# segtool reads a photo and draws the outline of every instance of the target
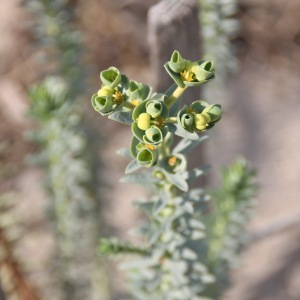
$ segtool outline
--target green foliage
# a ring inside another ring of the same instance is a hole
[[[147,252],[143,249],[128,242],[121,242],[116,239],[103,239],[105,238],[101,239],[100,244],[98,250],[99,254],[104,255],[128,254],[132,254],[147,255]]]
[[[64,79],[72,88],[71,92],[74,96],[81,93],[85,85],[85,79],[86,68],[83,68],[80,62],[82,50],[81,46],[82,42],[80,33],[74,27],[73,21],[75,17],[72,5],[71,0],[21,0],[28,11],[32,13],[34,20],[31,25],[31,29],[34,34],[36,46],[39,48],[39,61],[43,64],[42,72],[42,76],[48,73],[53,74],[60,74]],[[51,63],[49,66],[49,60]]]
[[[207,86],[204,89],[204,94],[209,97],[220,97],[224,98],[224,92],[226,92],[226,85],[229,73],[231,73],[237,69],[238,63],[234,54],[236,51],[231,41],[236,37],[240,27],[239,21],[237,20],[236,15],[238,11],[238,4],[236,0],[199,0],[199,17],[201,25],[202,42],[201,46],[203,47],[204,57],[209,60],[213,60],[218,67],[216,75],[216,80],[215,85]]]
[[[95,157],[91,157],[81,119],[68,95],[67,86],[58,93],[56,89],[62,83],[61,79],[48,77],[43,83],[31,90],[30,94],[32,106],[31,112],[39,123],[39,130],[31,134],[34,139],[39,142],[43,150],[40,154],[31,158],[47,170],[45,182],[51,201],[49,205],[49,212],[53,220],[53,224],[58,250],[56,256],[56,275],[59,279],[64,295],[61,299],[82,299],[82,297],[91,297],[93,280],[98,266],[93,248],[97,245],[99,230],[102,225],[100,210],[101,205],[93,182],[97,179],[93,175],[92,158],[95,165]],[[60,103],[60,108],[58,105],[53,109],[48,110],[52,103]],[[46,103],[40,106],[35,103]]]
[[[29,93],[31,105],[29,114],[37,121],[38,128],[29,135],[41,145],[41,152],[31,158],[45,168],[45,184],[51,200],[48,211],[52,219],[57,249],[54,259],[54,275],[60,287],[60,299],[94,299],[99,296],[103,300],[108,299],[107,283],[102,264],[97,257],[95,251],[99,237],[99,232],[103,225],[99,181],[99,163],[97,147],[93,139],[88,137],[94,133],[87,127],[82,112],[82,106],[78,106],[78,101],[83,94],[86,87],[86,67],[81,64],[81,55],[82,51],[80,34],[75,30],[73,22],[75,16],[71,1],[65,0],[24,0],[25,5],[35,18],[32,28],[39,48],[42,75],[49,74],[40,84],[33,87]],[[102,75],[107,80],[113,76],[111,73]]]
[[[207,293],[214,298],[219,298],[223,290],[229,283],[228,270],[236,265],[237,261],[237,255],[246,241],[246,235],[244,234],[245,226],[251,214],[253,203],[257,188],[255,181],[255,174],[254,170],[250,169],[245,159],[239,158],[230,166],[222,170],[222,183],[220,187],[212,192],[212,209],[209,215],[203,219],[206,227],[208,249],[207,262],[210,272],[216,277],[216,283],[209,288]]]

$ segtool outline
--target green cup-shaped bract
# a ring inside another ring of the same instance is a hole
[[[165,137],[169,131],[167,126],[165,126],[161,128],[157,127],[158,126],[151,125],[151,127],[146,130],[143,130],[139,128],[137,123],[133,121],[132,126],[132,131],[134,135],[139,141],[143,143],[147,143],[153,145],[157,145],[162,142],[162,141]]]
[[[146,167],[150,167],[156,164],[158,155],[157,150],[152,148],[144,147],[138,153],[136,159],[137,157],[137,162],[142,166]]]
[[[189,130],[193,130],[194,124],[194,118],[193,114],[185,113],[181,116],[180,121],[183,128]]]
[[[170,75],[179,87],[183,88],[186,86],[197,86],[206,83],[214,78],[214,65],[212,61],[205,61],[201,60],[193,62],[183,59],[178,51],[174,51],[172,55],[170,60],[164,66],[169,75]]]
[[[212,61],[199,61],[199,62],[191,67],[191,71],[194,73],[197,80],[199,82],[203,83],[208,81],[214,78],[214,74],[215,70],[214,65]]]
[[[144,142],[146,143],[153,144],[157,144],[161,143],[163,139],[163,135],[161,131],[158,127],[154,126],[151,126],[150,128],[145,131],[145,135],[143,137]]]
[[[121,74],[118,69],[114,67],[111,67],[106,70],[102,71],[100,74],[100,78],[104,85],[110,88],[114,88],[120,83],[121,79]]]
[[[210,123],[215,123],[219,121],[221,119],[222,115],[223,111],[222,113],[221,105],[217,104],[211,104],[213,105],[208,105],[203,111],[203,113],[208,113],[211,119]]]
[[[163,158],[159,163],[161,168],[170,173],[178,173],[183,172],[186,170],[187,166],[187,162],[185,156],[179,153],[174,153],[170,155]]]
[[[170,68],[173,72],[178,73],[182,72],[184,69],[186,64],[186,60],[182,58],[181,54],[176,50],[175,50],[172,55],[170,61],[169,60],[168,64]]]
[[[164,118],[168,118],[169,112],[168,114],[168,110],[164,102],[156,99],[155,100],[149,99],[151,100],[146,100],[137,105],[133,111],[132,116],[133,120],[136,121],[138,120],[139,116],[143,113],[150,113],[148,112],[147,111],[147,107],[149,106],[151,107],[153,102],[154,106],[158,103],[161,105],[161,111],[159,115],[159,117]],[[152,117],[153,120],[156,119]],[[164,94],[162,97],[163,98]]]
[[[138,103],[147,99],[148,99],[151,93],[151,89],[148,85],[136,82],[137,81],[131,80],[130,79],[129,86],[129,100],[132,101],[138,101]]]
[[[110,114],[108,113],[112,112],[114,103],[113,102],[112,97],[108,96],[100,97],[96,94],[94,94],[91,99],[92,105],[95,110],[103,115]]]
[[[140,151],[141,147],[141,142],[134,136],[133,135],[130,146],[130,150],[132,157],[136,158],[139,151]]]
[[[194,125],[194,117],[195,113],[190,112],[190,109],[186,106],[188,105],[184,105],[182,109],[178,112],[177,117],[177,123],[180,127],[188,132],[193,133],[195,130],[196,129]]]
[[[161,101],[153,100],[146,103],[146,111],[152,118],[156,118],[160,116],[162,112],[163,108],[162,102]]]
[[[196,113],[202,113],[207,106],[208,106],[210,105],[206,102],[202,100],[198,100],[196,101],[195,101],[191,104],[190,109]]]

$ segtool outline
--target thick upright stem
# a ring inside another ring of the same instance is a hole
[[[182,88],[178,86],[171,96],[168,98],[166,102],[165,102],[167,107],[170,108],[183,93],[187,88],[187,86],[186,86],[183,88]]]
[[[125,107],[131,109],[132,110],[136,107],[133,103],[129,102],[125,102],[124,105]]]

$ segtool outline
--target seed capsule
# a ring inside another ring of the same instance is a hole
[[[147,113],[143,113],[139,115],[138,120],[138,124],[137,122],[138,127],[142,130],[148,130],[146,129],[150,128],[150,115]]]

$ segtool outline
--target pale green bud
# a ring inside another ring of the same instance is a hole
[[[181,126],[182,124],[183,128],[188,129],[188,130],[193,128],[194,122],[194,116],[191,114],[183,114],[181,118]]]
[[[99,97],[112,96],[114,94],[115,90],[110,88],[106,86],[105,86],[99,90],[97,94],[98,94]]]
[[[149,101],[146,105],[146,112],[153,118],[157,118],[161,113],[163,108],[161,103],[159,101],[153,100],[151,101]]]
[[[152,143],[156,144],[161,142],[162,140],[162,134],[159,128],[155,127],[150,127],[145,131],[145,135],[146,139],[144,139],[144,141],[152,144]]]
[[[139,115],[138,120],[138,124],[137,122],[138,127],[142,130],[148,130],[146,129],[150,128],[150,115],[147,113],[143,113]]]

